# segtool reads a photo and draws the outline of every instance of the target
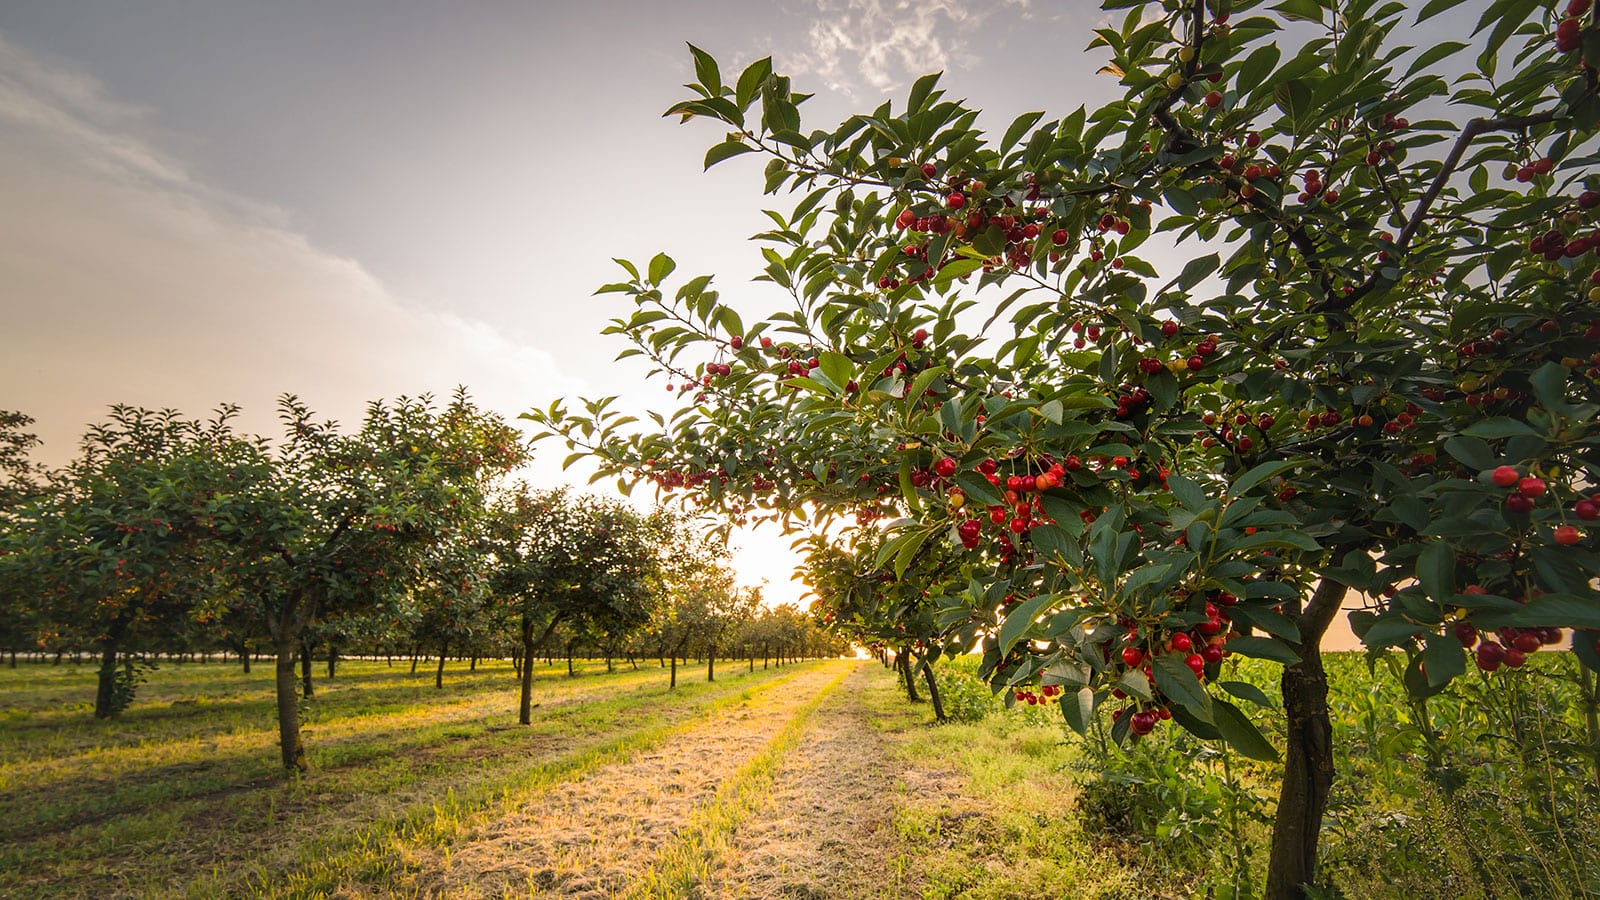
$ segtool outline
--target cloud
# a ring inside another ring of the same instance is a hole
[[[853,95],[860,79],[880,93],[919,75],[956,66],[970,67],[978,61],[962,35],[973,31],[992,15],[1007,8],[1027,13],[1031,0],[1003,0],[987,3],[964,3],[959,0],[816,0],[817,12],[808,29],[807,48],[786,64],[795,74],[813,74],[823,79],[830,89]]]
[[[537,398],[582,391],[545,352],[510,341],[490,324],[406,302],[356,261],[326,252],[284,225],[281,210],[202,184],[146,134],[154,130],[148,112],[118,103],[93,79],[0,38],[0,197],[0,336],[1,407],[19,409],[37,417],[47,460],[59,462],[69,455],[87,423],[100,420],[111,403],[176,408],[198,416],[223,401],[244,404],[246,429],[274,433],[274,400],[284,392],[296,392],[315,409],[346,422],[358,418],[368,400],[429,392],[442,397],[457,384],[467,384],[480,404],[512,416]]]

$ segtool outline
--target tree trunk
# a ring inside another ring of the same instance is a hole
[[[243,674],[247,675],[251,674],[252,654],[249,646],[246,644],[240,648],[240,657],[242,664]]]
[[[894,665],[901,677],[902,684],[907,694],[910,703],[921,703],[922,699],[917,692],[913,673],[909,661],[909,655],[904,652],[897,652],[895,656]]]
[[[532,637],[533,625],[531,618],[525,615],[522,620],[521,632],[522,646],[522,663],[520,669],[520,682],[519,723],[523,725],[531,724],[532,659],[533,641]]]
[[[304,771],[308,768],[303,747],[301,743],[298,718],[298,688],[295,669],[298,641],[291,637],[285,640],[278,640],[276,647],[276,693],[281,755],[285,769]]]
[[[439,662],[437,666],[435,683],[436,689],[442,689],[442,677],[445,665],[448,648],[448,641],[440,646]]]
[[[102,643],[102,656],[98,679],[94,717],[98,719],[109,718],[115,714],[116,669],[117,665],[118,647],[115,641],[108,640]]]
[[[1274,824],[1265,900],[1303,900],[1306,886],[1316,883],[1320,831],[1334,776],[1334,754],[1331,722],[1327,704],[1328,684],[1320,652],[1320,642],[1348,590],[1346,586],[1325,578],[1318,586],[1303,613],[1296,617],[1302,642],[1294,648],[1301,661],[1282,670],[1281,689],[1286,719],[1286,745],[1284,771]]]
[[[327,669],[327,678],[330,680],[334,679],[336,674],[336,665],[338,657],[337,646],[331,643],[328,648]]]
[[[411,658],[411,674],[416,674],[420,658],[420,648],[413,647]]]
[[[924,658],[920,667],[924,677],[935,714],[937,723],[949,721],[942,706],[942,701],[935,675],[928,660]]]
[[[707,655],[707,682],[714,682],[715,647],[713,647]]]
[[[677,657],[675,653],[671,659],[671,672],[669,682],[669,690],[674,689],[676,685],[676,679]]]
[[[475,673],[479,657],[477,652],[473,652],[470,656],[469,667],[469,672]]]
[[[301,678],[303,685],[303,697],[308,698],[313,697],[314,693],[312,677],[312,656],[309,644],[302,642],[300,646],[300,660]]]
[[[567,668],[568,677],[575,677],[573,654],[569,646],[566,656]]]

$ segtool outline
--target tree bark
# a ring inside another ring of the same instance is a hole
[[[330,680],[334,679],[336,674],[336,666],[338,657],[337,646],[331,642],[328,647],[327,670],[327,678]]]
[[[707,682],[714,682],[715,647],[713,647],[707,655]]]
[[[281,756],[285,769],[305,771],[308,767],[300,736],[298,717],[298,687],[295,666],[299,641],[292,636],[276,641],[276,676],[275,680]]]
[[[675,652],[671,659],[671,672],[669,680],[669,690],[674,689],[676,685],[676,680],[677,658]]]
[[[115,713],[115,693],[118,647],[115,641],[109,640],[102,643],[102,657],[98,677],[97,690],[94,717],[98,719],[111,718]]]
[[[536,642],[533,635],[535,625],[531,614],[524,613],[521,620],[520,635],[522,643],[522,662],[519,674],[521,684],[519,708],[519,723],[523,725],[531,725],[531,699],[533,672],[534,647],[548,639],[562,619],[559,615],[553,617],[546,627],[542,636]]]
[[[942,705],[942,700],[934,673],[928,660],[924,657],[920,667],[926,683],[937,722],[944,722],[949,721]]]
[[[247,675],[251,674],[252,656],[251,650],[248,643],[241,645],[240,656],[243,670],[243,674]]]
[[[1285,668],[1280,682],[1287,726],[1284,771],[1274,825],[1265,897],[1269,900],[1303,900],[1306,886],[1316,883],[1320,831],[1334,777],[1334,754],[1331,722],[1327,703],[1328,685],[1319,644],[1341,605],[1348,587],[1326,578],[1319,583],[1304,611],[1296,617],[1302,641],[1293,647],[1301,662]]]
[[[310,645],[302,641],[300,645],[300,662],[301,676],[304,698],[313,698],[314,692],[312,677],[312,655]]]
[[[917,692],[912,670],[909,661],[909,654],[899,651],[895,656],[895,665],[902,677],[902,682],[910,702],[915,703],[921,703],[922,699]]]

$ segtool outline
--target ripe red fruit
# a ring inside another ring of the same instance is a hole
[[[1131,668],[1136,668],[1144,661],[1144,654],[1141,649],[1133,647],[1126,647],[1121,652],[1121,657],[1125,665]]]
[[[931,163],[923,163],[920,168],[925,178],[932,178],[936,175],[937,171],[936,167]]]
[[[1580,520],[1587,521],[1593,521],[1600,518],[1600,505],[1588,499],[1583,499],[1574,504],[1574,513]]]
[[[1526,654],[1538,651],[1542,644],[1541,635],[1535,631],[1526,631],[1516,636],[1513,642],[1514,648]]]
[[[1566,17],[1580,17],[1587,13],[1591,7],[1591,0],[1570,0],[1565,10]]]
[[[1515,467],[1503,464],[1492,471],[1491,476],[1492,483],[1498,487],[1505,488],[1517,483],[1521,477],[1519,470]]]
[[[1464,648],[1472,648],[1478,639],[1478,630],[1472,623],[1465,621],[1459,621],[1453,627],[1454,635]]]
[[[1142,736],[1152,732],[1159,718],[1156,713],[1147,710],[1134,713],[1130,718],[1129,728],[1134,734]]]
[[[966,199],[962,193],[956,192],[952,192],[946,199],[946,204],[949,209],[960,209],[965,205]]]
[[[958,533],[963,542],[967,542],[976,541],[981,532],[981,523],[975,520],[965,520],[958,527]]]
[[[1519,668],[1525,664],[1526,660],[1526,656],[1525,652],[1515,647],[1504,649],[1502,660],[1507,667]]]
[[[1170,641],[1171,648],[1175,651],[1182,652],[1189,651],[1192,647],[1192,640],[1188,634],[1184,633],[1180,633],[1173,635]]]
[[[1506,654],[1505,648],[1496,641],[1486,640],[1478,646],[1475,655],[1475,663],[1481,669],[1488,672],[1492,672],[1499,668]]]
[[[1202,674],[1206,663],[1204,658],[1199,654],[1190,653],[1185,659],[1184,662],[1195,674],[1198,677]]]
[[[1053,244],[1057,246],[1063,246],[1070,240],[1070,233],[1065,229],[1057,229],[1052,233],[1051,238]]]
[[[1581,20],[1575,17],[1565,19],[1558,24],[1556,31],[1557,48],[1563,52],[1569,52],[1577,49],[1581,44],[1581,32],[1582,24]]]
[[[1173,337],[1179,332],[1180,328],[1179,324],[1175,321],[1168,320],[1162,323],[1160,327],[1161,333],[1166,337]]]
[[[1220,106],[1224,97],[1220,91],[1213,90],[1206,95],[1204,99],[1205,105],[1209,108],[1214,109]]]
[[[1518,491],[1523,495],[1530,497],[1537,497],[1543,495],[1547,489],[1544,481],[1536,477],[1529,476],[1521,479],[1517,484]]]
[[[1245,143],[1248,147],[1253,148],[1257,147],[1261,142],[1261,135],[1255,132],[1251,132],[1246,137]]]
[[[1200,651],[1202,657],[1206,663],[1219,663],[1223,659],[1224,651],[1222,647],[1218,646],[1207,646]]]
[[[1202,369],[1205,365],[1205,361],[1203,357],[1199,355],[1194,355],[1189,357],[1186,364],[1188,369],[1195,371]]]
[[[1506,500],[1506,506],[1508,510],[1514,513],[1525,514],[1530,513],[1534,507],[1534,502],[1532,498],[1522,494],[1510,494]]]
[[[1582,541],[1583,535],[1579,529],[1571,525],[1563,525],[1556,528],[1554,534],[1554,538],[1557,543],[1566,546],[1576,545]]]
[[[936,461],[934,465],[934,470],[937,475],[947,478],[956,473],[957,466],[956,460],[946,457]]]
[[[1009,530],[1019,534],[1027,530],[1028,526],[1027,520],[1020,518],[1012,518],[1008,525]]]

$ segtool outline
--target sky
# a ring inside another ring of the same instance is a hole
[[[1101,12],[1090,3],[817,0],[773,2],[304,2],[7,0],[0,8],[0,403],[35,417],[45,462],[65,462],[88,426],[116,402],[202,414],[225,402],[244,406],[243,429],[273,435],[277,397],[294,392],[321,414],[354,424],[368,400],[468,388],[479,403],[508,417],[561,397],[619,394],[640,405],[665,405],[663,384],[644,381],[644,368],[612,361],[623,345],[599,332],[623,306],[592,291],[619,276],[611,257],[643,259],[666,250],[685,272],[714,272],[725,299],[760,304],[751,234],[766,227],[760,210],[786,201],[761,197],[760,163],[741,159],[701,172],[715,126],[661,117],[693,77],[686,41],[712,52],[728,74],[765,55],[815,96],[806,112],[820,126],[904,92],[919,74],[944,69],[952,90],[1006,120],[1028,109],[1044,58],[1065,85],[1088,84],[1098,63],[1060,47],[1082,48]],[[739,536],[738,568],[774,601],[799,599],[786,538],[767,528]],[[538,485],[585,479],[559,470],[564,448],[543,444],[530,474]]]
[[[760,309],[759,255],[747,236],[768,227],[761,210],[794,202],[761,196],[761,161],[753,154],[702,172],[704,150],[720,138],[715,126],[661,117],[693,77],[687,41],[714,54],[727,77],[764,55],[813,97],[804,108],[808,126],[825,127],[905,92],[917,75],[944,70],[943,88],[986,112],[981,122],[998,132],[1018,114],[1047,106],[1058,115],[1121,95],[1097,54],[1080,52],[1106,14],[1084,0],[712,0],[672,3],[615,0],[463,3],[197,0],[7,0],[0,11],[0,406],[34,416],[45,462],[65,462],[86,428],[114,402],[202,414],[225,402],[244,406],[243,429],[273,435],[276,397],[294,392],[323,415],[354,424],[368,400],[469,388],[477,402],[508,417],[560,397],[622,395],[632,405],[666,407],[664,381],[645,382],[643,366],[613,361],[624,345],[599,333],[626,302],[592,293],[620,273],[611,259],[674,255],[681,273],[714,273],[725,302]],[[739,534],[736,564],[747,584],[768,581],[768,601],[799,600],[787,538],[770,529]],[[559,470],[565,448],[545,443],[530,472],[538,486],[585,479]]]

